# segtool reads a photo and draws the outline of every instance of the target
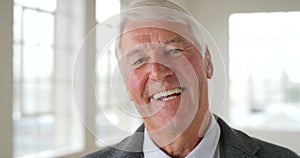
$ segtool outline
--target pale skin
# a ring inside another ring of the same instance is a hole
[[[208,127],[210,116],[208,109],[208,87],[207,80],[211,78],[213,73],[213,67],[209,50],[206,47],[205,57],[202,56],[198,48],[190,42],[178,34],[164,29],[152,27],[145,27],[128,32],[123,34],[120,40],[121,59],[125,82],[130,98],[135,104],[140,113],[143,118],[146,129],[153,140],[164,152],[172,157],[184,157],[188,155],[201,140]],[[157,99],[153,96],[161,92],[173,91],[180,90],[178,94]],[[181,25],[177,27],[185,27]]]

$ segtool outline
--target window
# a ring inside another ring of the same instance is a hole
[[[233,14],[229,20],[230,55],[229,53],[230,63],[230,103],[231,107],[230,120],[237,126],[252,129],[265,129],[275,131],[300,131],[300,76],[298,72],[300,56],[300,49],[299,45],[300,37],[300,23],[298,19],[300,19],[300,12],[276,12],[272,13],[247,13]]]
[[[118,63],[115,56],[115,44],[113,40],[107,47],[104,51],[100,49],[100,42],[104,39],[100,37],[112,36],[110,33],[117,29],[114,25],[108,24],[110,22],[120,17],[116,14],[120,14],[120,1],[118,0],[107,1],[101,0],[97,0],[96,6],[96,19],[98,24],[98,28],[97,33],[96,44],[97,49],[96,68],[96,90],[97,108],[96,106],[97,112],[95,120],[96,124],[96,135],[98,142],[97,144],[101,143],[106,145],[110,145],[118,142],[126,136],[130,135],[141,123],[141,119],[130,114],[137,114],[135,107],[130,101],[123,83],[123,80],[120,73]]]
[[[13,28],[14,36],[13,54],[14,86],[13,110],[14,132],[14,157],[33,155],[42,152],[60,149],[64,149],[71,146],[78,145],[81,137],[77,135],[76,140],[72,139],[73,135],[79,132],[77,121],[72,111],[72,90],[71,81],[72,63],[70,62],[74,55],[69,50],[63,51],[60,50],[61,44],[57,43],[56,37],[58,28],[60,24],[56,22],[58,15],[57,0],[51,0],[40,1],[32,0],[14,0],[14,24]]]

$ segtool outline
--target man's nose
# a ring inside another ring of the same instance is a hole
[[[149,75],[149,78],[153,80],[163,80],[168,77],[173,75],[174,73],[168,66],[158,63],[151,63]]]

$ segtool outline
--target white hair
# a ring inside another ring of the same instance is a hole
[[[191,35],[186,35],[187,32],[183,33],[180,33],[181,30],[176,29],[161,25],[158,26],[156,25],[150,27],[157,27],[163,29],[169,30],[173,32],[178,33],[184,37],[192,37],[193,39],[187,39],[197,46],[203,57],[204,57],[206,41],[205,32],[203,27],[193,17],[190,12],[186,10],[182,7],[174,3],[167,0],[141,0],[133,3],[128,6],[126,10],[121,13],[120,34],[120,38],[124,32],[125,25],[129,22],[149,22],[158,24],[162,22],[170,22],[182,24],[188,27],[192,31],[188,32]],[[116,51],[119,51],[120,42],[121,41],[117,40],[116,46]],[[131,30],[138,29],[137,27],[135,28],[130,28]]]

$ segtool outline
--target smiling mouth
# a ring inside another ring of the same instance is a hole
[[[152,99],[162,101],[167,101],[172,100],[176,98],[181,95],[184,90],[184,88],[180,87],[179,88],[175,88],[170,90],[157,93],[151,96]]]

